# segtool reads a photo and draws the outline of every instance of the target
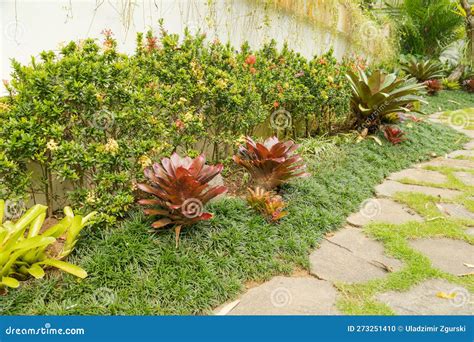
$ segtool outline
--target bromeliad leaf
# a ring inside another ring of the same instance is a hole
[[[62,261],[54,259],[47,259],[37,263],[40,265],[46,265],[54,267],[76,276],[82,279],[86,278],[87,276],[87,272],[81,268],[72,264]]]

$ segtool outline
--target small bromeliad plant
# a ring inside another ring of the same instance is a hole
[[[440,80],[436,79],[431,79],[424,82],[425,87],[426,86],[428,94],[431,95],[435,95],[444,88]]]
[[[406,140],[405,133],[399,127],[386,125],[384,128],[384,135],[387,140],[394,145],[400,144],[402,142]]]
[[[299,146],[292,141],[281,142],[277,137],[271,137],[267,139],[262,143],[255,142],[252,138],[246,136],[246,142],[245,146],[240,146],[237,154],[232,158],[237,164],[244,167],[250,174],[255,184],[267,190],[272,190],[287,182],[292,178],[310,176],[306,171],[306,165],[300,155],[295,152]]]
[[[464,81],[463,80],[463,85],[466,91],[472,93],[474,93],[474,78],[472,79],[468,79]]]
[[[212,214],[204,211],[204,207],[210,200],[227,191],[226,186],[210,186],[210,181],[220,174],[223,168],[221,164],[213,166],[205,165],[205,156],[201,155],[194,159],[188,157],[184,158],[175,153],[171,157],[162,159],[160,163],[154,163],[151,168],[147,168],[144,172],[149,184],[137,184],[139,189],[153,196],[152,198],[138,200],[139,204],[152,207],[144,210],[146,215],[161,217],[151,225],[156,229],[172,225],[175,229],[176,237],[176,248],[179,244],[179,238],[182,227],[189,226],[201,221],[212,219]]]
[[[87,276],[86,271],[79,267],[63,261],[74,249],[80,232],[89,223],[95,212],[84,217],[74,214],[71,208],[67,207],[64,210],[65,217],[56,224],[48,228],[43,227],[45,221],[47,207],[39,204],[32,207],[21,216],[16,222],[8,221],[2,222],[5,210],[5,202],[0,199],[0,289],[2,293],[7,288],[16,288],[20,286],[20,281],[32,276],[37,279],[43,278],[45,274],[44,267],[54,267],[83,279]]]
[[[256,187],[255,189],[247,188],[249,193],[247,197],[247,201],[251,208],[261,213],[269,222],[276,223],[288,214],[285,210],[286,204],[281,197],[270,191],[268,191],[260,187]]]
[[[461,88],[461,86],[459,82],[454,80],[450,80],[449,78],[443,78],[442,83],[442,85],[443,89],[452,90],[460,90]]]

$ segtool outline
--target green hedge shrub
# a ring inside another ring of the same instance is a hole
[[[117,218],[122,217],[134,202],[135,183],[142,180],[144,167],[160,157],[169,155],[175,151],[193,156],[204,151],[215,162],[229,157],[243,136],[259,134],[298,137],[327,133],[349,113],[350,90],[343,76],[351,63],[338,63],[331,53],[309,60],[284,46],[280,52],[273,41],[254,52],[246,43],[238,52],[230,45],[215,41],[208,42],[203,34],[193,36],[186,31],[184,37],[168,33],[162,28],[158,38],[152,32],[138,35],[135,55],[128,56],[118,53],[112,31],[104,31],[105,40],[100,43],[91,39],[78,43],[72,42],[62,48],[60,53],[44,52],[25,66],[13,60],[12,82],[8,86],[10,96],[0,110],[2,121],[0,129],[0,196],[6,198],[23,196],[27,193],[42,193],[46,195],[48,207],[63,194],[56,193],[53,186],[57,181],[72,184],[74,190],[67,194],[67,200],[84,211],[99,210],[103,222],[113,223]],[[289,124],[284,127],[274,125],[275,113],[291,116]],[[41,170],[39,186],[31,181],[31,164],[39,165]]]

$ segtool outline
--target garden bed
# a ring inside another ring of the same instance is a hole
[[[43,280],[31,280],[22,284],[20,289],[10,291],[8,295],[0,297],[1,314],[31,314],[67,315],[104,314],[148,315],[177,314],[204,314],[242,292],[247,283],[266,280],[277,274],[291,274],[295,269],[308,267],[308,254],[327,232],[340,228],[347,216],[358,208],[362,201],[372,196],[375,186],[390,173],[407,167],[412,164],[459,148],[467,140],[463,136],[446,127],[435,124],[411,122],[401,125],[410,140],[394,147],[386,141],[381,147],[374,140],[366,140],[358,144],[349,141],[336,144],[322,157],[308,152],[305,156],[311,177],[295,181],[284,187],[283,194],[289,205],[289,215],[277,225],[270,225],[259,215],[250,210],[244,201],[238,198],[228,197],[211,204],[210,211],[216,214],[211,221],[183,230],[179,249],[175,248],[174,236],[168,230],[155,234],[149,234],[150,221],[138,212],[114,229],[103,230],[87,228],[70,261],[87,270],[89,277],[81,281],[67,274],[49,273]]]

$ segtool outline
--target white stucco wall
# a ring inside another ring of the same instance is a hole
[[[145,31],[150,27],[157,30],[159,18],[164,18],[165,26],[170,32],[182,33],[186,25],[193,31],[200,29],[206,32],[211,39],[217,37],[222,41],[230,41],[236,46],[247,40],[254,46],[260,45],[263,41],[273,38],[281,42],[287,40],[293,48],[307,56],[327,51],[332,45],[337,56],[341,57],[347,51],[347,45],[341,35],[314,26],[304,21],[296,19],[288,14],[271,10],[265,11],[262,5],[250,0],[214,0],[215,5],[211,7],[207,6],[208,0],[75,0],[69,1],[59,0],[0,0],[0,20],[1,33],[0,48],[1,54],[0,75],[2,79],[10,79],[10,58],[14,58],[23,63],[28,63],[31,55],[37,55],[43,50],[57,50],[61,43],[88,37],[101,38],[100,32],[106,28],[110,28],[118,40],[120,51],[131,53],[134,49],[136,32]]]

